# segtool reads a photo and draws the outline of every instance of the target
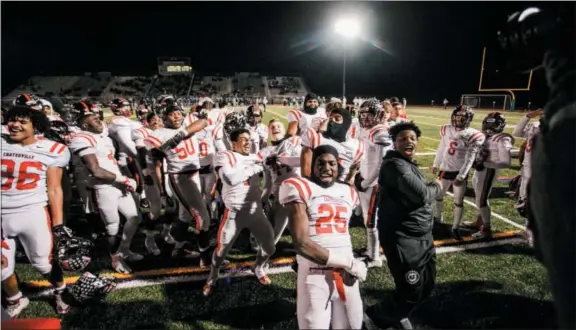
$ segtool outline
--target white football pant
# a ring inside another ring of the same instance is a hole
[[[362,300],[359,288],[359,283],[356,279],[353,285],[349,286],[343,283],[341,269],[336,275],[334,270],[312,262],[300,256],[297,256],[298,267],[297,288],[297,317],[299,329],[361,329],[364,313]],[[352,254],[351,248],[345,248],[349,251],[342,252]]]
[[[359,196],[363,219],[364,219],[364,224],[366,228],[367,244],[367,252],[369,257],[373,260],[380,260],[380,255],[379,250],[380,246],[377,225],[378,218],[377,213],[377,205],[378,185],[369,188],[364,192],[359,192]]]

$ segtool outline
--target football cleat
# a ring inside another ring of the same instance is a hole
[[[6,307],[6,311],[11,318],[15,318],[16,317],[28,306],[30,302],[28,298],[24,296],[23,296],[18,299],[14,301],[11,301],[7,302]]]

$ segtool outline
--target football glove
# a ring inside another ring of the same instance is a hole
[[[55,239],[56,237],[56,241],[63,239],[73,238],[73,233],[71,229],[63,225],[57,225],[52,228]]]
[[[354,181],[354,185],[358,192],[362,192],[366,191],[367,188],[363,188],[362,185],[362,183],[364,180],[359,171],[355,176]]]

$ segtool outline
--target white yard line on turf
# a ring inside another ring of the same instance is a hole
[[[129,280],[118,283],[116,289],[130,289],[149,286],[189,282],[194,282],[206,280],[208,274],[199,274],[197,275],[174,276],[152,279],[139,279]],[[440,247],[435,249],[437,254],[441,254],[458,252],[505,245],[508,244],[518,244],[526,241],[520,237],[515,237],[511,238],[492,241],[479,242],[457,246]],[[235,270],[235,269],[219,275],[219,279],[223,279],[231,277],[239,277],[254,276],[253,272],[248,269]],[[275,267],[268,268],[267,273],[272,275],[288,273],[293,271],[291,265]],[[52,294],[53,289],[46,289],[30,296],[37,297],[46,297]],[[386,258],[383,254],[382,258],[385,262]]]
[[[511,220],[503,216],[492,211],[491,210],[491,215],[500,220],[514,227],[524,230],[525,226],[518,224]],[[464,203],[465,203],[477,209],[479,209],[478,208],[475,203],[472,202],[466,199],[464,199]],[[450,197],[455,198],[453,194],[447,191],[447,195],[452,196]]]

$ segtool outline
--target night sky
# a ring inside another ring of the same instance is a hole
[[[353,95],[406,97],[409,103],[428,103],[434,98],[438,104],[446,96],[454,105],[462,93],[477,93],[483,45],[494,41],[497,29],[514,10],[525,8],[526,2],[368,2],[346,3],[318,2],[2,2],[2,89],[3,93],[34,75],[72,75],[90,71],[109,71],[117,75],[153,74],[157,68],[156,56],[183,56],[191,58],[193,68],[203,74],[229,74],[240,71],[252,71],[270,75],[295,73],[303,75],[312,89],[322,95],[341,95],[343,44],[333,34],[334,19],[343,13],[362,16],[364,40],[355,40],[348,46],[347,77],[347,95]],[[496,72],[494,67],[488,67],[484,87],[524,87],[527,77]],[[531,93],[517,93],[518,99],[542,105],[547,93],[541,72],[537,72]]]

